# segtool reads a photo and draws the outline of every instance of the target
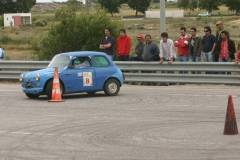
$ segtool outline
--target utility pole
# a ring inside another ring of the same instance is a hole
[[[166,3],[165,5],[165,0],[160,0],[160,34],[166,31],[166,5],[165,7]]]

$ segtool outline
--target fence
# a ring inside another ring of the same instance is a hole
[[[209,84],[233,84],[237,85],[240,84],[240,66],[233,63],[187,63],[175,62],[173,65],[165,64],[160,65],[158,62],[115,62],[121,68],[125,75],[126,83],[134,83],[138,84],[147,83],[145,84],[152,83],[158,84],[165,83],[172,83]],[[46,61],[0,61],[0,80],[15,80],[19,79],[19,75],[23,72],[35,70],[45,68],[49,62]]]

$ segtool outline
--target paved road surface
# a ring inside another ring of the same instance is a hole
[[[67,96],[64,103],[48,103],[44,97],[39,100],[32,100],[28,99],[21,93],[20,86],[16,84],[0,83],[0,160],[240,160],[240,136],[222,136],[228,94],[233,94],[238,121],[240,122],[239,108],[240,102],[239,93],[240,87],[234,86],[203,86],[187,85],[164,87],[158,87],[124,86],[121,91],[120,95],[116,97],[106,97],[102,94],[99,94],[95,97],[88,97],[84,95]]]

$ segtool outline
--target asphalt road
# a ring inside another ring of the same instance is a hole
[[[234,96],[235,110],[237,113],[238,122],[240,122],[239,107],[240,103],[239,92],[240,87],[236,86],[203,86],[191,85],[169,86],[158,87],[152,86],[124,86],[121,91],[119,96],[115,97],[106,97],[101,93],[94,97],[89,97],[83,94],[66,97],[64,103],[50,103],[44,98],[37,100],[31,100],[25,97],[18,84],[4,83],[0,83],[0,160],[240,160],[240,136],[223,136],[223,130],[226,111],[227,97],[230,93]]]

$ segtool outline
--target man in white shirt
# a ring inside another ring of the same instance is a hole
[[[4,58],[4,52],[3,48],[0,48],[0,60],[3,60]]]
[[[160,59],[160,63],[161,65],[164,61],[168,61],[169,64],[172,64],[176,56],[175,47],[174,49],[174,44],[173,40],[172,40],[168,38],[168,34],[167,32],[163,32],[161,35],[160,48],[160,53],[159,55]]]

